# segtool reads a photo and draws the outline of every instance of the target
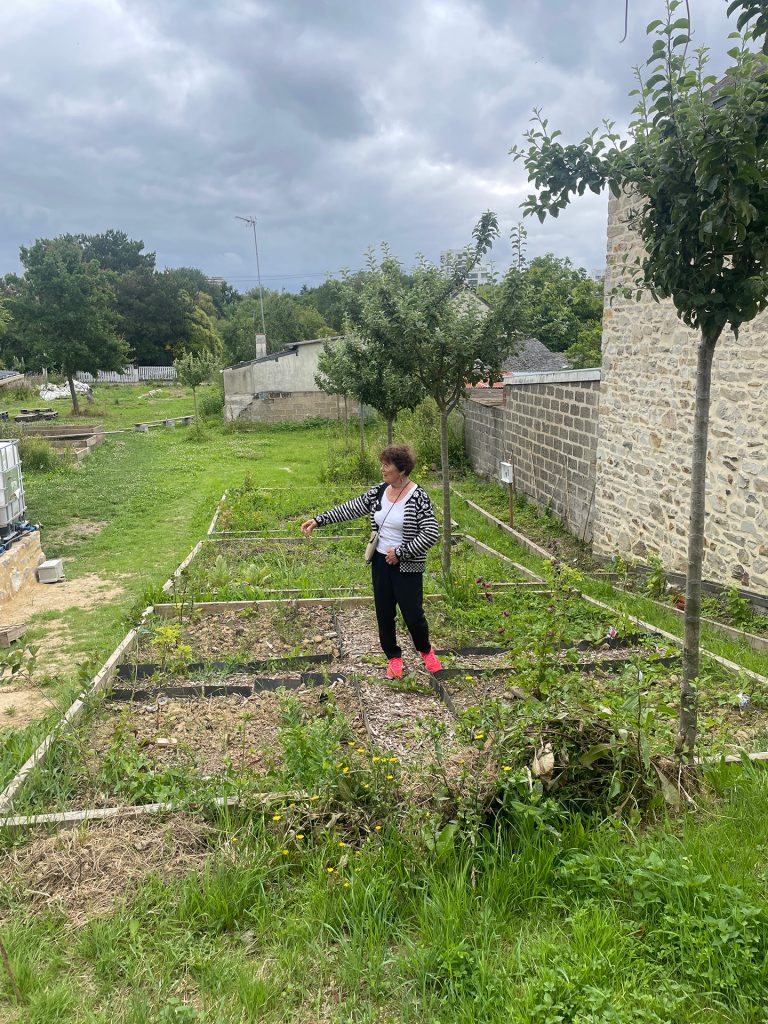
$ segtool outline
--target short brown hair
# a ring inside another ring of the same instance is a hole
[[[402,443],[401,445],[390,445],[386,447],[380,452],[379,459],[381,462],[393,465],[402,473],[408,475],[413,469],[416,463],[415,453],[411,447]]]

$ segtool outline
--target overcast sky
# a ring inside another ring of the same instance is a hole
[[[3,0],[0,58],[1,143],[0,158],[0,273],[18,269],[18,246],[62,233],[122,229],[157,253],[157,267],[196,266],[245,290],[256,282],[253,237],[235,215],[256,215],[263,284],[291,290],[321,282],[326,274],[361,266],[367,246],[385,241],[409,265],[417,251],[437,260],[441,250],[467,244],[474,223],[486,208],[498,213],[505,233],[493,252],[499,267],[509,262],[508,232],[528,191],[524,170],[507,153],[521,139],[534,105],[572,142],[607,116],[625,125],[630,111],[631,67],[647,55],[646,21],[662,13],[662,0],[630,0],[629,34],[623,45],[624,0]],[[593,271],[604,265],[606,199],[585,196],[555,222],[529,222],[529,256],[551,251]],[[727,0],[690,0],[696,42],[713,47],[713,71],[724,68]]]

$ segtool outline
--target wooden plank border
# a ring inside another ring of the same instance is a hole
[[[43,763],[56,738],[75,724],[82,714],[89,699],[109,684],[114,676],[117,666],[126,651],[137,638],[138,630],[132,628],[93,678],[87,688],[79,695],[30,757],[22,766],[11,781],[0,793],[0,814],[7,812],[21,788],[25,785],[32,771]],[[142,622],[146,617],[150,610],[146,608],[142,614]]]
[[[183,805],[170,803],[160,803],[93,808],[66,812],[54,812],[25,816],[9,816],[0,818],[0,828],[31,828],[41,826],[47,826],[61,830],[92,822],[133,819],[149,816],[169,813],[182,812],[189,809]],[[247,802],[249,807],[254,803],[267,806],[289,802],[302,802],[310,799],[310,793],[290,791],[284,793],[274,792],[250,795]],[[238,797],[217,797],[211,802],[215,806],[225,808],[241,806],[244,802]]]
[[[221,612],[241,611],[254,608],[276,606],[323,607],[353,607],[373,604],[373,595],[366,596],[311,598],[264,599],[247,601],[207,602],[195,602],[193,611],[205,614],[214,614]],[[170,603],[154,605],[153,612],[161,618],[171,618],[178,612],[178,605]],[[443,601],[443,594],[426,594],[423,599],[428,602]]]

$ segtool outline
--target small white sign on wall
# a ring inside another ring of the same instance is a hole
[[[500,464],[500,483],[513,483],[513,467],[511,463],[501,461]]]

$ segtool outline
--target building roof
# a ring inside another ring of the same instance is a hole
[[[251,365],[273,361],[277,361],[280,359],[290,355],[296,355],[298,348],[309,345],[324,344],[325,342],[339,340],[340,336],[332,336],[315,339],[310,339],[289,344],[284,348],[276,352],[272,353],[249,360],[242,361],[223,368],[226,370],[239,369]]]
[[[570,363],[564,353],[551,351],[535,338],[529,338],[522,341],[512,355],[503,362],[503,373],[509,373],[548,372],[571,368]]]

